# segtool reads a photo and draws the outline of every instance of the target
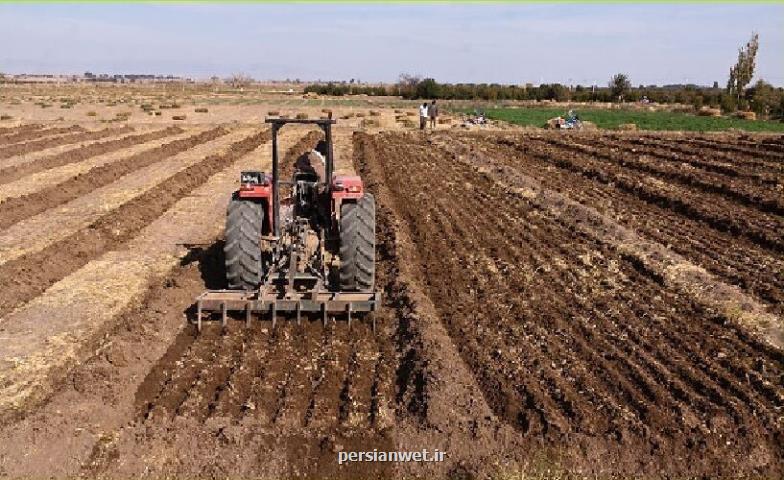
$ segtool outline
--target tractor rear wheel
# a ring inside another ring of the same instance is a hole
[[[229,289],[254,290],[258,288],[264,276],[264,265],[260,239],[264,218],[264,212],[263,205],[259,202],[244,200],[234,197],[228,205],[225,232],[225,268]]]
[[[340,232],[340,267],[339,272],[341,290],[369,290],[373,289],[375,278],[375,201],[372,194],[366,193],[357,202],[345,203],[341,207]]]

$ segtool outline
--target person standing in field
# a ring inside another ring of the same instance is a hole
[[[438,108],[436,104],[436,100],[433,100],[431,104],[428,108],[428,113],[430,120],[431,128],[433,129],[437,128],[436,127],[438,112]]]
[[[426,126],[427,126],[428,112],[428,106],[426,102],[419,107],[420,129],[421,130],[425,130]]]

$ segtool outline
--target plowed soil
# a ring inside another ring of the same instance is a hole
[[[199,335],[193,326],[194,297],[206,289],[225,288],[222,237],[190,245],[178,268],[150,280],[146,294],[91,340],[74,366],[52,378],[60,388],[42,402],[5,418],[0,434],[0,475],[37,477],[322,478],[735,477],[780,478],[784,475],[784,356],[782,348],[784,273],[784,151],[768,138],[751,136],[492,133],[449,132],[432,134],[339,132],[337,151],[353,153],[353,169],[362,176],[377,205],[377,287],[384,295],[375,333],[367,316],[348,325],[344,318],[279,319],[274,329],[268,317],[255,317],[248,328],[237,318],[224,329],[211,321]],[[120,249],[185,196],[270,139],[269,132],[257,130],[222,154],[210,155],[46,249],[0,264],[0,314],[7,315],[106,253]],[[227,133],[224,127],[162,146],[155,154],[110,163],[64,183],[52,199],[41,192],[0,203],[0,225],[8,226],[85,194],[126,174]],[[444,463],[337,463],[339,451],[416,451],[424,449],[446,451]],[[284,177],[298,155],[316,145],[320,132],[292,129],[281,146]],[[269,158],[262,158],[259,169],[269,169]]]
[[[77,133],[69,133],[62,135],[57,135],[9,145],[4,147],[0,146],[0,159],[3,159],[38,151],[57,146],[69,144],[81,141],[93,140],[123,133],[133,132],[133,128],[127,126],[118,128],[110,128],[94,131],[84,131],[80,128],[68,131],[74,131]]]
[[[40,171],[57,167],[80,161],[90,157],[103,154],[128,147],[136,144],[154,140],[182,132],[178,127],[171,127],[142,134],[125,136],[117,139],[99,142],[73,152],[68,152],[43,158],[36,161],[0,169],[1,180],[0,184],[5,184]]]
[[[78,126],[51,128],[41,128],[41,126],[30,126],[26,128],[21,127],[0,135],[0,145],[8,145],[54,135],[72,133],[82,132],[86,129]]]

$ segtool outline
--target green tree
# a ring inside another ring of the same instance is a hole
[[[440,88],[439,84],[435,80],[431,78],[427,78],[419,82],[416,86],[416,98],[431,99],[439,98]]]
[[[762,80],[758,80],[756,84],[747,91],[747,97],[750,101],[751,109],[759,115],[768,116],[773,110],[774,112],[780,102],[780,95],[773,86]]]
[[[736,103],[740,103],[742,94],[745,88],[750,82],[754,75],[756,55],[759,45],[759,34],[753,31],[751,38],[744,47],[739,49],[737,62],[730,70],[729,78],[727,88],[727,92],[735,97]]]
[[[631,88],[631,83],[627,74],[622,73],[618,73],[611,78],[608,85],[611,91],[613,98],[619,100],[617,101],[623,102],[624,98]]]

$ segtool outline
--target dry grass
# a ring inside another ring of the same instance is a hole
[[[735,117],[745,120],[756,120],[757,118],[756,113],[752,111],[739,111],[734,114]]]
[[[696,113],[700,116],[715,117],[720,117],[721,115],[721,110],[717,108],[703,107]]]

